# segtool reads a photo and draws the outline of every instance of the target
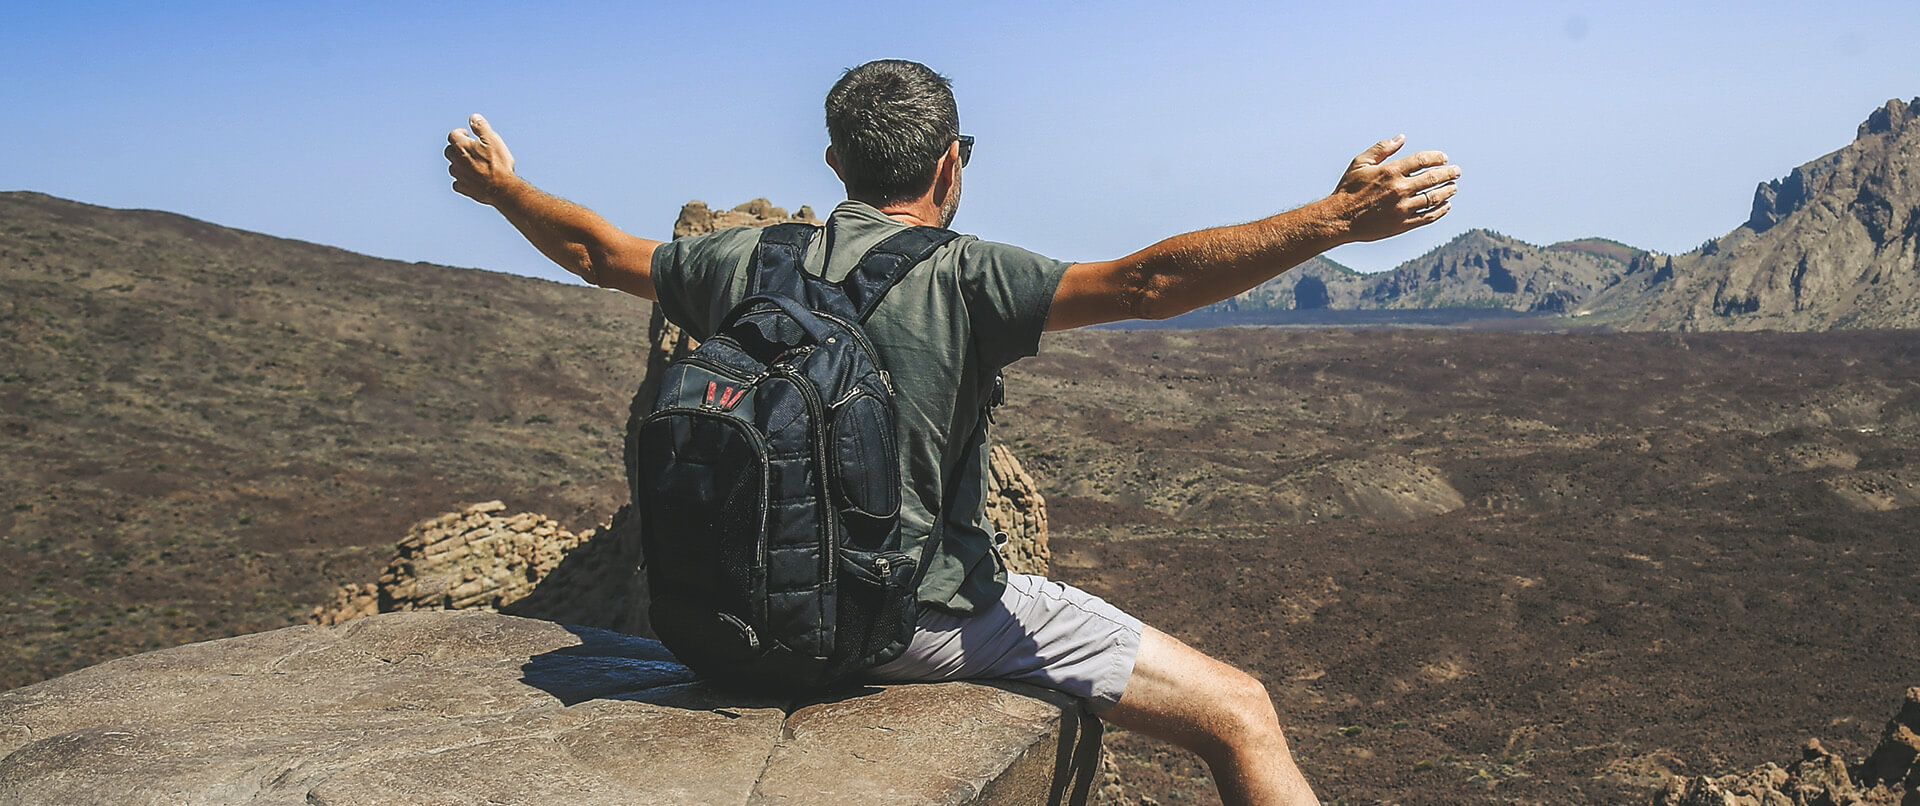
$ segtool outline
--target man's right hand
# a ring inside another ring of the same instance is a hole
[[[1405,137],[1401,135],[1375,144],[1356,156],[1339,180],[1335,190],[1328,198],[1348,227],[1348,240],[1373,241],[1393,236],[1436,221],[1450,210],[1449,200],[1457,191],[1456,181],[1461,174],[1459,166],[1448,164],[1446,155],[1439,151],[1424,151],[1390,162],[1385,161],[1404,145]]]
[[[506,183],[514,179],[514,160],[503,141],[482,116],[476,113],[470,116],[471,136],[466,130],[455,129],[448,136],[449,143],[444,152],[449,162],[448,172],[455,180],[452,185],[454,190],[483,204],[493,205],[496,191]]]

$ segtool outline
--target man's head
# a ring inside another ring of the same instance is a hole
[[[851,196],[880,206],[915,199],[933,187],[942,159],[959,139],[956,107],[949,80],[917,62],[890,59],[870,62],[848,70],[827,94],[825,109],[830,141],[829,157]],[[942,201],[945,208],[957,203],[958,191],[957,183]]]

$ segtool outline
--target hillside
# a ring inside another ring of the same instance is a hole
[[[1909,571],[1920,564],[1920,343],[1913,332],[1540,335],[1441,331],[1229,331],[1056,334],[1012,370],[996,436],[1019,453],[1050,503],[1055,572],[1112,599],[1179,637],[1249,668],[1271,686],[1306,769],[1332,802],[1643,802],[1664,772],[1715,773],[1788,757],[1808,735],[1856,757],[1920,665],[1920,610]],[[295,624],[339,583],[371,580],[415,520],[491,498],[583,531],[624,501],[619,432],[639,371],[649,306],[610,292],[469,270],[385,261],[147,211],[116,211],[30,194],[0,194],[0,495],[0,685],[15,686],[126,652]],[[1121,731],[1112,739],[1130,788],[1165,803],[1207,801],[1194,759]],[[1639,259],[1640,273],[1661,274],[1665,260]]]
[[[224,228],[162,212],[110,210],[29,193],[0,193],[0,424],[0,535],[0,686],[15,686],[131,651],[294,624],[339,581],[372,576],[408,523],[461,503],[495,498],[587,526],[624,501],[619,430],[644,360],[648,305],[625,295],[501,274],[385,260]]]

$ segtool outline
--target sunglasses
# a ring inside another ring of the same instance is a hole
[[[971,154],[975,140],[972,135],[958,135],[959,153],[962,166],[966,166],[970,160]]]

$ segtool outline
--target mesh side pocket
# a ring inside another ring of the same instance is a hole
[[[897,552],[876,553],[842,550],[840,554],[840,581],[838,601],[838,624],[834,656],[836,671],[843,675],[891,660],[905,651],[914,626],[914,596],[911,584],[915,567],[913,559]]]

